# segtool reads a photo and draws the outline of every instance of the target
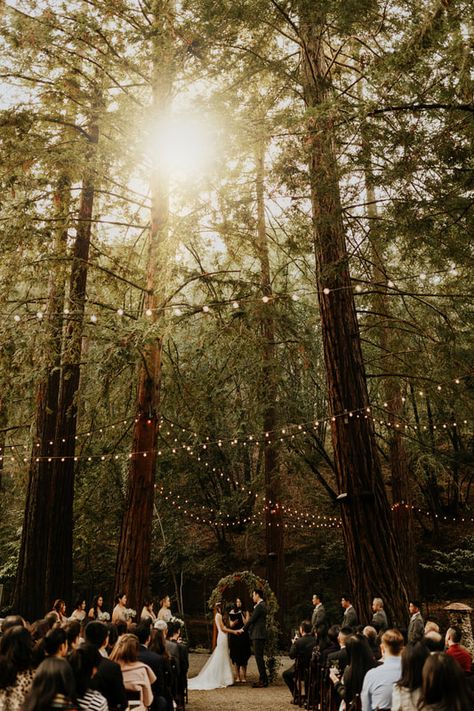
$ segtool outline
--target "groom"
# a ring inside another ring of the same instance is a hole
[[[263,590],[256,588],[252,594],[252,598],[255,605],[253,613],[249,620],[240,631],[241,633],[248,630],[253,644],[254,653],[259,673],[259,682],[254,683],[252,687],[259,688],[268,687],[268,680],[264,657],[264,648],[267,635],[266,630],[266,615],[267,613],[265,603],[263,599]]]

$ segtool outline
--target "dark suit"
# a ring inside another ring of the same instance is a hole
[[[347,665],[347,651],[345,646],[338,651],[327,655],[327,659],[326,663],[328,667],[331,667],[331,663],[334,661],[339,661],[339,669],[342,675]]]
[[[118,709],[122,711],[128,707],[128,701],[124,686],[122,672],[119,664],[107,658],[102,657],[96,674],[91,680],[91,687],[99,692],[106,698],[110,710],[114,709]]]
[[[324,606],[322,604],[315,606],[312,616],[311,621],[313,630],[316,630],[320,625],[325,624],[326,620],[326,614]]]
[[[164,666],[162,657],[151,651],[144,645],[140,645],[138,656],[138,660],[149,666],[155,674],[156,678],[155,682],[151,685],[153,694],[153,701],[150,709],[153,711],[168,711],[169,706],[165,697]]]
[[[244,625],[243,629],[248,630],[251,639],[253,643],[254,653],[259,673],[260,682],[268,686],[268,680],[264,657],[264,653],[265,641],[267,636],[266,627],[266,606],[262,599],[255,607],[253,612],[248,622]]]
[[[290,658],[298,661],[304,669],[308,669],[310,663],[313,650],[317,642],[316,638],[309,634],[306,634],[301,637],[296,639],[293,643],[289,653]],[[295,664],[288,669],[284,671],[282,677],[293,695],[294,689],[294,680]]]
[[[358,620],[356,612],[354,608],[351,606],[345,610],[343,617],[342,623],[341,627],[350,627],[355,628],[358,624]]]

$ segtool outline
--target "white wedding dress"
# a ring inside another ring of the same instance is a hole
[[[198,675],[188,681],[188,689],[193,690],[209,690],[226,687],[233,684],[234,680],[229,651],[228,638],[228,634],[222,631],[221,626],[223,624],[221,615],[218,612],[215,617],[215,622],[218,632],[216,646],[212,654]]]

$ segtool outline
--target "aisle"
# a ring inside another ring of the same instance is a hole
[[[282,671],[290,666],[291,662],[288,657],[281,657],[277,681],[266,689],[253,689],[251,684],[258,679],[257,671],[254,658],[252,657],[249,664],[247,684],[243,685],[238,684],[228,688],[211,691],[189,691],[189,703],[186,708],[191,711],[289,711],[295,708],[291,703],[291,696],[281,677]],[[189,677],[196,675],[208,659],[208,655],[196,654],[190,654],[190,664]]]

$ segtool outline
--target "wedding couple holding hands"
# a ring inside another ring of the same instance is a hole
[[[224,623],[222,613],[222,603],[217,603],[214,621],[217,629],[217,641],[216,646],[211,656],[197,676],[189,680],[188,686],[189,690],[209,690],[226,687],[234,684],[234,676],[232,666],[233,661],[236,672],[236,682],[245,682],[247,664],[251,653],[249,642],[249,636],[252,641],[254,653],[259,673],[259,681],[253,684],[254,687],[263,688],[268,686],[268,679],[265,666],[264,651],[266,636],[266,617],[267,613],[262,589],[254,589],[252,596],[254,607],[253,614],[249,617],[243,611],[241,601],[237,599],[236,604],[229,614],[229,628]]]

